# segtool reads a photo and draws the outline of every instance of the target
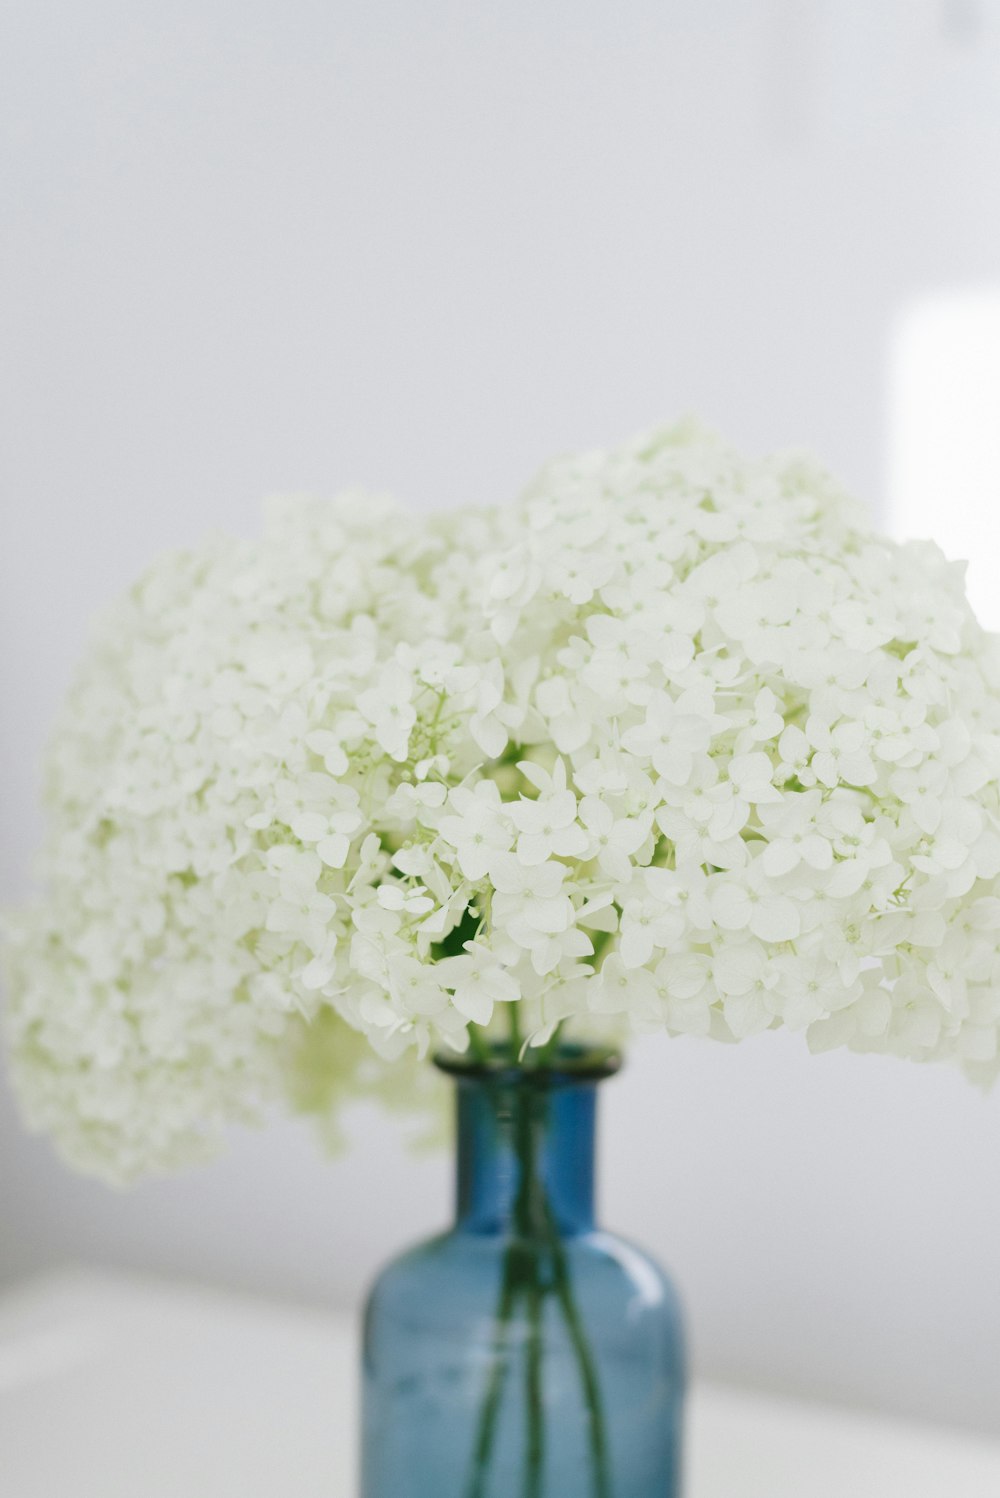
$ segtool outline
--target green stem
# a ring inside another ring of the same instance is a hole
[[[526,1368],[524,1393],[526,1426],[523,1498],[544,1498],[545,1418],[542,1372],[544,1301],[550,1287],[543,1282],[542,1265],[547,1256],[551,1260],[553,1289],[575,1354],[587,1415],[593,1498],[611,1498],[605,1418],[595,1362],[574,1295],[569,1262],[540,1168],[539,1149],[548,1097],[544,1089],[515,1084],[510,1107],[514,1117],[514,1148],[520,1170],[511,1233],[504,1251],[495,1320],[495,1336],[491,1371],[481,1411],[464,1498],[485,1498],[505,1384],[511,1366],[510,1331],[516,1305],[523,1298],[527,1312]],[[516,1065],[521,1039],[513,1004],[509,1006],[511,1059]],[[558,1047],[559,1028],[538,1054],[538,1065],[545,1066]]]
[[[525,1385],[526,1432],[524,1498],[541,1498],[544,1460],[544,1411],[542,1395],[542,1308],[541,1257],[543,1243],[547,1241],[547,1203],[538,1166],[538,1137],[541,1125],[540,1108],[544,1106],[544,1096],[515,1087],[513,1094],[514,1146],[520,1169],[511,1233],[504,1252],[500,1289],[495,1316],[496,1328],[491,1373],[482,1408],[465,1491],[466,1498],[484,1498],[505,1383],[511,1364],[509,1345],[510,1324],[519,1297],[527,1302],[529,1332],[526,1345],[527,1367]]]
[[[541,1498],[545,1443],[544,1408],[542,1388],[542,1322],[543,1290],[540,1273],[540,1254],[536,1251],[533,1255],[534,1272],[529,1290],[529,1336],[527,1350],[526,1405],[528,1434],[525,1481],[525,1498]]]
[[[521,1187],[517,1203],[517,1229],[525,1245],[525,1268],[529,1272],[525,1289],[528,1312],[527,1362],[525,1388],[527,1439],[525,1458],[524,1498],[541,1498],[544,1460],[544,1409],[542,1387],[542,1326],[543,1292],[541,1269],[542,1241],[548,1205],[537,1161],[541,1120],[538,1115],[545,1102],[544,1096],[531,1093],[520,1096],[519,1153],[522,1163]]]
[[[563,1031],[566,1021],[564,1020],[558,1023],[552,1035],[546,1043],[537,1049],[537,1064],[539,1068],[546,1068],[552,1059],[558,1051]]]
[[[516,1244],[512,1239],[505,1252],[502,1266],[501,1285],[495,1316],[495,1335],[490,1379],[482,1407],[469,1475],[466,1486],[466,1498],[483,1498],[504,1386],[509,1365],[508,1346],[510,1324],[518,1289],[518,1278]]]
[[[538,1160],[545,1097],[520,1087],[515,1094],[515,1145],[520,1171],[514,1214],[514,1228],[522,1243],[524,1278],[523,1292],[527,1303],[528,1325],[526,1352],[525,1402],[526,1432],[524,1498],[541,1498],[544,1460],[544,1411],[542,1391],[542,1313],[541,1238],[544,1233],[546,1202]],[[516,1003],[509,1006],[510,1040],[513,1062],[518,1063],[521,1046],[521,1034]]]
[[[591,1454],[594,1498],[610,1498],[611,1492],[603,1405],[593,1356],[574,1297],[568,1261],[550,1202],[545,1202],[549,1227],[548,1238],[553,1264],[554,1287],[576,1355],[587,1411]]]
[[[507,1007],[509,1026],[509,1036],[511,1053],[510,1058],[511,1063],[515,1065],[519,1064],[519,1060],[522,1042],[520,1023],[517,1001],[508,1003]]]
[[[480,1026],[471,1022],[468,1026],[468,1033],[471,1051],[479,1062],[487,1062],[490,1058],[490,1046]]]

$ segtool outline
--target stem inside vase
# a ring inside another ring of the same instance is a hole
[[[493,1055],[507,1067],[507,1075],[497,1078],[497,1112],[509,1119],[510,1141],[517,1168],[517,1183],[503,1256],[495,1317],[496,1332],[491,1367],[480,1411],[463,1498],[485,1498],[490,1478],[500,1412],[508,1379],[513,1377],[518,1348],[512,1346],[511,1332],[514,1315],[522,1306],[526,1314],[523,1380],[525,1447],[523,1457],[523,1498],[544,1498],[545,1420],[544,1314],[547,1301],[551,1296],[563,1321],[575,1359],[586,1416],[592,1498],[611,1498],[604,1410],[595,1360],[574,1293],[570,1262],[546,1183],[543,1167],[543,1147],[551,1102],[550,1065],[558,1056],[551,1042],[535,1065],[523,1069],[519,1063],[520,1039],[512,1022],[509,1048]]]
[[[454,1080],[457,1117],[455,1218],[450,1228],[408,1248],[380,1272],[366,1304],[363,1361],[362,1498],[612,1498],[680,1498],[684,1366],[681,1314],[676,1295],[659,1266],[639,1249],[595,1225],[594,1158],[599,1084],[618,1069],[615,1053],[560,1038],[548,1056],[540,1045],[522,1051],[513,1039],[474,1031],[469,1052],[435,1056],[437,1066]]]

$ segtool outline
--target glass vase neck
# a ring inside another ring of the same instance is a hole
[[[500,1063],[438,1062],[456,1081],[457,1159],[456,1230],[473,1234],[541,1239],[586,1231],[594,1226],[594,1189],[596,1090],[598,1082],[618,1069],[617,1056],[571,1053],[542,1068],[526,1068]]]

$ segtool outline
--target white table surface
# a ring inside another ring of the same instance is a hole
[[[0,1297],[0,1495],[4,1498],[354,1498],[356,1328],[350,1318],[160,1281],[80,1272],[34,1280]],[[690,1408],[688,1498],[1000,1498],[1000,1443],[921,1426],[849,1414],[814,1405],[701,1383],[693,1392]]]

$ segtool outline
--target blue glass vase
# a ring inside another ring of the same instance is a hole
[[[458,1129],[457,1218],[454,1228],[402,1255],[379,1276],[366,1307],[363,1358],[362,1498],[678,1498],[685,1356],[677,1295],[661,1270],[644,1253],[594,1225],[593,1197],[596,1084],[618,1067],[615,1056],[562,1050],[554,1063],[532,1071],[490,1061],[441,1063],[456,1080]]]

